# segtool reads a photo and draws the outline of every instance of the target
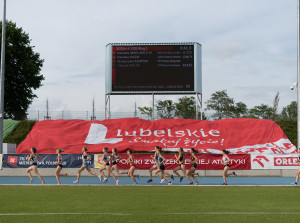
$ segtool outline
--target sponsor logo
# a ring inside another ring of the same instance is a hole
[[[253,162],[257,162],[261,167],[264,167],[267,162],[268,164],[269,160],[270,159],[268,159],[264,156],[256,156],[254,160],[253,158]]]
[[[274,157],[274,166],[298,166],[299,164],[298,162],[298,158],[296,157]]]
[[[17,166],[17,156],[8,156],[8,164],[15,165],[13,166]]]

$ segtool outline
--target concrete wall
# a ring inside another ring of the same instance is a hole
[[[3,143],[3,154],[15,154],[16,152],[16,144],[7,143]]]
[[[295,177],[297,172],[297,170],[235,170],[235,171],[238,176],[245,177],[255,177],[259,176],[264,177],[268,176],[279,177]],[[0,177],[3,176],[27,176],[26,172],[26,168],[4,168],[0,170]],[[200,177],[203,177],[222,176],[222,170],[198,170]],[[39,168],[38,170],[41,175],[44,176],[54,176],[55,170],[55,168]],[[64,168],[61,173],[67,173],[71,176],[76,176],[77,174],[78,169],[74,168]],[[147,170],[137,170],[136,169],[135,174],[139,174],[142,176],[149,176],[149,171]],[[85,169],[82,173],[82,176],[91,176]],[[99,173],[97,169],[93,169],[93,171]],[[166,171],[171,173],[171,170]],[[125,175],[120,175],[123,176]]]

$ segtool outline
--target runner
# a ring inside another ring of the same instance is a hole
[[[104,165],[101,166],[99,170],[99,171],[103,178],[103,180],[106,184],[109,174],[108,172],[108,176],[106,177],[103,171],[104,170],[106,169],[106,165],[108,165],[109,167],[110,163],[109,164],[110,159],[109,154],[107,152],[108,148],[106,147],[104,147],[103,150],[103,155],[101,156],[101,160],[102,160]],[[101,177],[100,180],[101,182]]]
[[[162,151],[162,148],[158,146],[155,147],[155,148],[157,160],[157,170],[155,171],[155,175],[161,179],[160,183],[163,183],[165,179],[163,176],[158,174],[160,172],[162,172],[160,168],[158,158],[159,160],[159,154],[163,153],[159,151]],[[171,178],[174,182],[174,177],[173,175],[168,173],[169,172],[164,171],[164,175],[170,177],[171,177]],[[151,181],[149,182],[152,182],[152,177],[151,175]],[[146,181],[149,183],[148,181],[150,180]]]
[[[91,174],[98,177],[100,180],[101,182],[101,176],[99,176],[95,173],[93,172],[89,166],[89,165],[88,161],[92,158],[91,157],[87,152],[87,147],[83,147],[82,151],[83,153],[81,158],[78,158],[82,160],[82,165],[80,169],[78,171],[77,180],[72,183],[76,183],[75,184],[79,182],[79,179],[82,171],[85,169]]]
[[[128,174],[128,172],[122,171],[119,170],[117,166],[118,161],[122,159],[120,155],[118,153],[117,148],[113,148],[112,152],[111,157],[112,164],[111,171],[115,170],[117,174]]]
[[[112,173],[110,165],[110,157],[108,153],[107,154],[108,149],[109,148],[105,147],[103,149],[103,155],[102,159],[105,165],[101,167],[99,171],[103,177],[104,179],[104,183],[107,183],[107,180],[110,175],[115,179],[116,183],[117,186],[119,183],[119,182],[114,174]],[[106,169],[108,173],[108,175],[106,178],[105,175],[103,172],[104,169]]]
[[[55,174],[58,184],[58,185],[62,185],[61,184],[59,177],[60,176],[68,176],[67,173],[63,174],[60,174],[61,171],[63,167],[62,166],[63,161],[62,158],[61,153],[64,151],[61,149],[57,149],[56,154],[57,152],[57,162],[54,163],[57,164],[57,168],[56,169]]]
[[[299,179],[300,171],[300,166],[299,168],[296,175],[295,183],[293,183],[291,184],[297,185]],[[300,147],[298,150],[298,162],[300,165]]]
[[[162,149],[160,146],[158,149],[157,147],[157,152],[158,160],[159,170],[158,168],[155,172],[155,175],[162,178],[163,179],[165,179],[168,183],[168,185],[172,185],[172,184],[165,175],[164,170],[165,172],[165,168],[164,163],[165,159],[163,155],[162,154]],[[157,173],[160,172],[161,172],[161,176]]]
[[[155,152],[153,156],[150,156],[154,159],[155,163],[154,164],[149,170],[150,177],[148,181],[146,182],[148,183],[152,182],[152,174],[153,170],[157,169],[158,171],[159,169],[158,161],[158,157],[157,153],[158,155],[158,150],[159,146],[155,146]]]
[[[180,176],[180,183],[183,179],[183,178],[178,172],[178,170],[182,170],[183,175],[188,179],[190,183],[188,184],[192,185],[193,183],[189,177],[186,173],[185,165],[184,162],[185,158],[183,148],[181,147],[179,148],[178,149],[178,153],[179,153],[178,157],[175,153],[175,157],[178,162],[179,162],[179,166],[172,171],[175,173],[179,178]]]
[[[28,161],[31,162],[31,166],[28,168],[27,168],[26,172],[30,178],[30,182],[28,183],[32,183],[33,181],[33,180],[32,176],[30,172],[33,171],[38,178],[42,181],[42,184],[46,183],[45,182],[41,176],[38,172],[37,167],[37,163],[40,159],[40,156],[36,154],[36,148],[33,148],[32,146],[31,151],[30,157],[28,154],[27,157]]]
[[[198,159],[195,154],[196,152],[197,151],[193,148],[192,147],[190,151],[191,157],[191,161],[190,159],[191,167],[188,172],[188,175],[192,177],[193,177],[194,181],[195,180],[197,186],[199,183],[197,179],[196,179],[195,175],[198,176],[200,175],[197,173],[195,173],[195,172],[197,168],[197,161]]]
[[[128,150],[127,153],[127,154],[129,157],[127,161],[128,164],[130,164],[130,167],[128,173],[128,177],[129,175],[134,182],[134,185],[137,185],[138,184],[135,179],[134,173],[136,166],[135,168],[134,162],[134,158],[132,154],[132,150]],[[135,176],[139,179],[140,179],[140,176],[138,175]]]
[[[223,155],[221,164],[224,165],[223,177],[224,183],[221,185],[227,185],[226,177],[231,176],[229,175],[234,175],[236,176],[235,172],[233,172],[229,174],[227,174],[227,173],[230,168],[229,164],[231,160],[230,159],[227,155],[228,153],[229,155],[229,151],[228,151],[224,149],[223,148],[222,153]]]

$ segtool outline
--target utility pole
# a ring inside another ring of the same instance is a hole
[[[0,103],[0,154],[4,153],[3,152],[3,129],[4,109],[4,90],[5,70],[5,51],[6,27],[6,0],[3,0],[3,13],[2,28],[2,32],[1,51],[1,63],[0,86],[0,95],[1,93],[0,100],[1,100]]]

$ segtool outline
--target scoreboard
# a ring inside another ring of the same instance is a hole
[[[201,76],[201,45],[197,43],[169,43],[167,44],[108,44],[106,47],[106,93],[116,94],[161,93],[201,93],[202,85]]]

